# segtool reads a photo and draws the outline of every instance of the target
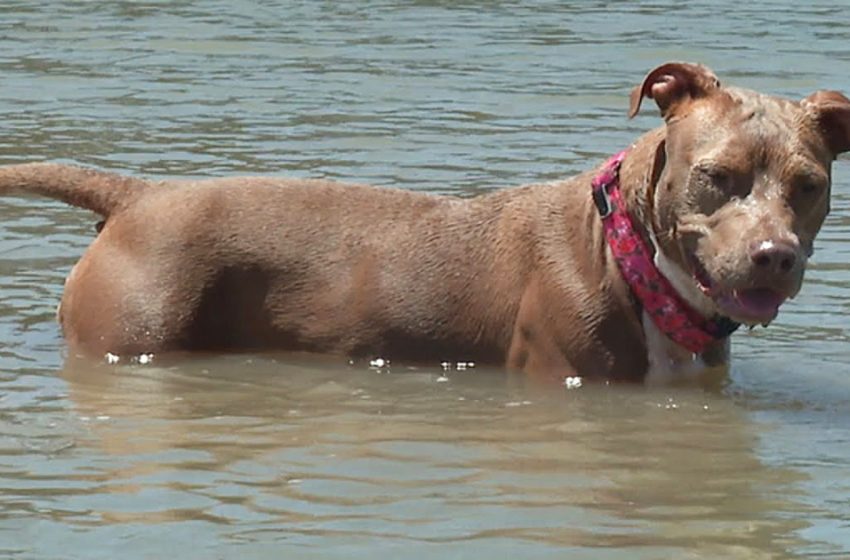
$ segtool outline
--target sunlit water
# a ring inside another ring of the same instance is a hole
[[[37,198],[0,200],[0,556],[12,558],[413,558],[844,558],[850,556],[850,298],[850,163],[836,162],[833,205],[803,292],[769,329],[735,334],[732,378],[723,390],[592,385],[572,390],[541,387],[499,371],[443,371],[436,359],[432,368],[377,367],[309,356],[236,356],[148,366],[64,365],[64,347],[53,318],[65,275],[92,237],[94,219],[82,211]],[[576,173],[620,149],[659,120],[650,104],[635,121],[624,118],[628,92],[654,64],[674,58],[705,62],[725,81],[797,98],[824,87],[850,92],[850,5],[830,2],[387,2],[293,2],[276,5],[243,2],[4,2],[0,14],[0,163],[42,159],[70,161],[147,176],[266,174],[335,178],[462,195]]]

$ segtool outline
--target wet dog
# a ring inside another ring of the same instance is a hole
[[[829,210],[831,162],[850,147],[850,100],[837,92],[819,91],[798,102],[722,85],[709,69],[696,64],[669,63],[652,70],[632,93],[630,113],[636,114],[644,97],[654,99],[666,123],[642,136],[615,160],[567,180],[506,189],[469,199],[325,181],[254,177],[155,182],[66,165],[38,163],[0,167],[0,194],[29,191],[97,212],[106,221],[68,278],[58,317],[72,353],[91,355],[268,349],[296,350],[419,361],[474,360],[548,376],[600,376],[631,379],[726,361],[729,334],[737,323],[764,324],[774,319],[782,302],[797,295],[815,237]]]

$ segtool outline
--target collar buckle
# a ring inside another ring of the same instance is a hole
[[[719,315],[710,320],[709,325],[711,334],[717,339],[724,339],[728,337],[736,331],[740,326],[741,324],[727,317]]]
[[[606,219],[614,212],[613,204],[607,189],[610,183],[603,183],[593,188],[592,193],[593,201],[599,213],[601,219]]]

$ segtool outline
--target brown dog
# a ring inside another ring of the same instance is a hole
[[[252,177],[157,183],[63,165],[37,163],[0,167],[0,192],[25,191],[56,198],[101,214],[106,223],[68,277],[59,317],[71,350],[95,356],[193,350],[289,349],[407,360],[475,360],[546,375],[580,375],[640,379],[650,370],[669,371],[704,361],[713,364],[724,362],[728,346],[724,333],[695,353],[670,339],[677,333],[658,328],[613,256],[590,184],[601,168],[564,181],[507,189],[470,199],[319,181]],[[667,124],[638,138],[619,166],[620,205],[634,223],[634,234],[651,248],[657,268],[692,309],[705,316],[721,315],[751,325],[773,320],[781,303],[798,292],[813,241],[829,209],[831,161],[850,147],[850,101],[838,92],[820,91],[799,102],[721,86],[711,71],[696,64],[668,63],[653,70],[632,94],[630,114],[636,114],[643,97],[654,98]]]

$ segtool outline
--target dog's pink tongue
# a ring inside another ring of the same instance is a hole
[[[757,289],[748,289],[735,292],[735,298],[738,305],[745,315],[758,318],[768,318],[772,319],[778,313],[778,309],[786,298],[774,290],[768,289],[761,288]]]

